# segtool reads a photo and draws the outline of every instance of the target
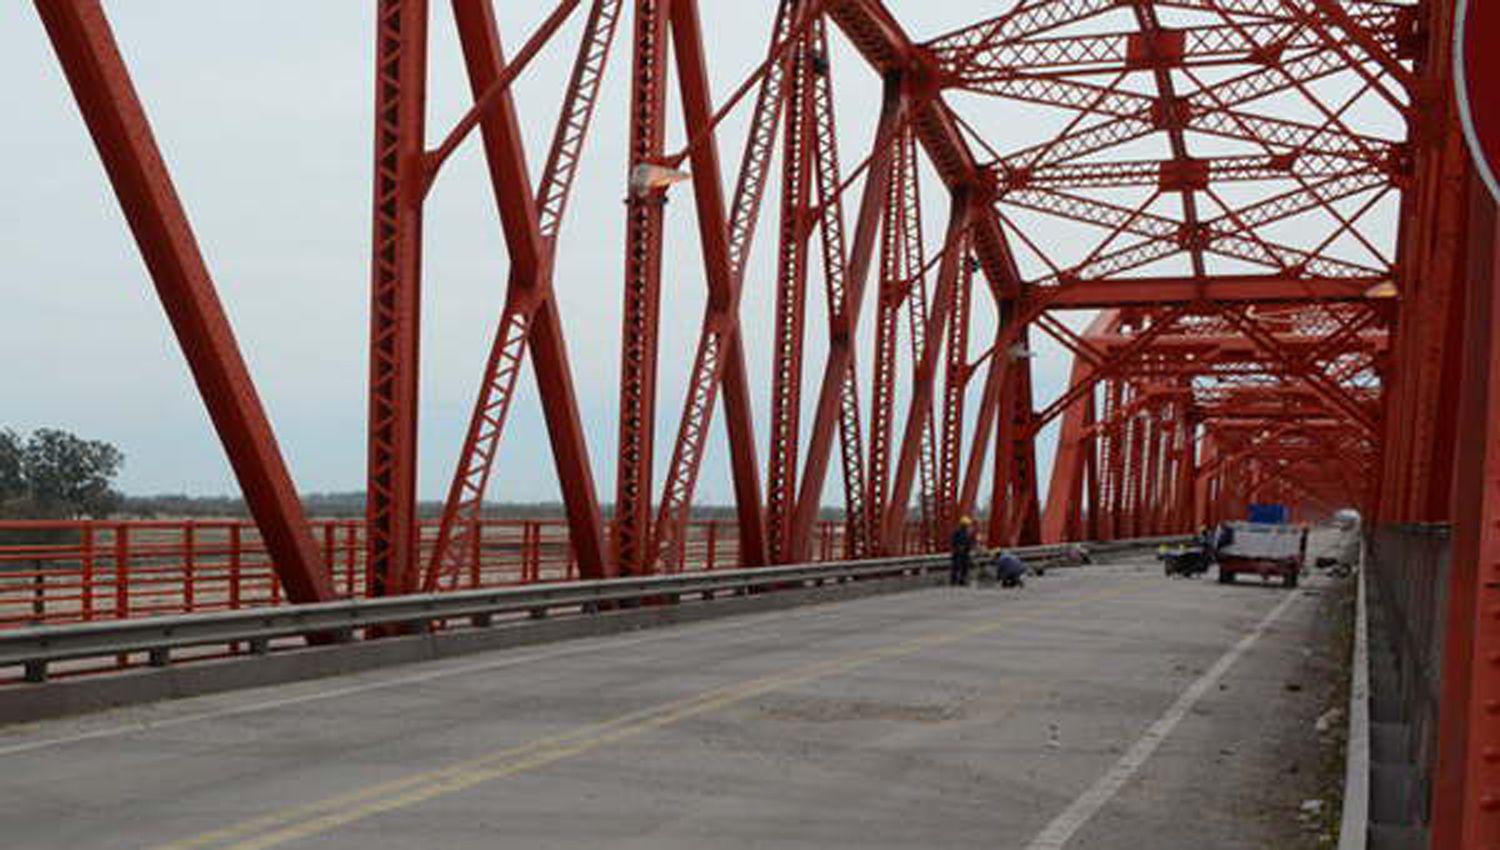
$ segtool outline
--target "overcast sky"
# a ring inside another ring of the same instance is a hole
[[[105,4],[298,486],[305,492],[363,488],[371,145],[372,0],[119,0]],[[129,458],[121,484],[129,493],[233,493],[235,484],[30,2],[0,2],[0,114],[8,116],[0,145],[0,260],[6,297],[0,310],[0,424],[22,429],[53,425],[117,443]],[[507,261],[476,145],[470,141],[442,174],[427,207],[423,310],[420,491],[425,499],[444,494],[503,294]],[[613,493],[629,39],[628,21],[618,40],[561,244],[556,281],[601,498]],[[668,460],[702,308],[704,288],[690,193],[679,187],[670,203],[664,278],[658,469]],[[558,494],[529,369],[510,419],[490,497],[523,500],[553,499]],[[774,2],[704,2],[715,95],[724,98],[763,55]],[[534,173],[539,172],[582,18],[581,13],[527,72],[517,90]],[[770,367],[774,222],[764,215],[743,306],[757,417],[764,422]],[[845,168],[862,160],[873,134],[879,82],[840,39],[832,54]],[[464,110],[468,96],[447,4],[434,2],[428,136],[438,138]],[[918,38],[996,13],[994,2],[892,3]],[[720,416],[700,486],[700,503],[731,500]],[[503,34],[514,49],[551,4],[499,2]],[[817,293],[809,303],[807,402],[812,402],[822,361],[823,300]],[[1057,348],[1040,344],[1035,370],[1042,397],[1055,394],[1069,365]],[[737,167],[744,138],[743,108],[719,135],[726,172]],[[929,178],[924,203],[931,251],[939,240],[945,201]],[[998,107],[978,119],[997,127],[1016,117]],[[680,121],[673,111],[669,148],[681,143]],[[836,463],[827,496],[837,502]],[[868,369],[868,340],[859,349]]]

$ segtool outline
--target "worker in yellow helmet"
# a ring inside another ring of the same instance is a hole
[[[972,553],[976,540],[972,527],[973,523],[970,517],[962,516],[950,539],[951,553],[949,585],[960,586],[967,584],[972,562]]]

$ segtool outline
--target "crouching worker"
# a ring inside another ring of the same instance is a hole
[[[995,561],[995,566],[997,577],[1002,587],[1020,587],[1024,586],[1023,578],[1026,572],[1026,567],[1019,558],[1009,552],[1002,552]]]
[[[960,586],[967,584],[972,564],[972,553],[975,543],[975,537],[972,530],[972,520],[967,516],[963,516],[960,520],[950,539],[950,566],[949,585]]]

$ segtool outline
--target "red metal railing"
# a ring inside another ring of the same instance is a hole
[[[0,521],[0,628],[234,609],[282,604],[285,597],[255,523],[240,519],[195,519],[162,521]],[[577,569],[565,520],[494,520],[483,520],[464,571],[442,584],[442,590],[480,588],[576,579]],[[335,590],[343,597],[363,596],[366,587],[364,521],[359,519],[315,519],[311,525]],[[732,568],[738,565],[737,524],[731,520],[704,520],[690,523],[680,542],[682,571]],[[844,557],[844,524],[840,521],[822,521],[816,533],[815,560],[824,561]],[[424,564],[438,533],[436,520],[421,524],[421,546]],[[920,535],[907,533],[902,551],[920,548]]]

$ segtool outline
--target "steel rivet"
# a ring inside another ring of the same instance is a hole
[[[1486,794],[1481,797],[1480,804],[1481,808],[1487,811],[1494,811],[1500,808],[1500,798],[1492,794]]]
[[[1500,748],[1492,747],[1485,747],[1482,751],[1482,758],[1488,763],[1500,762]]]
[[[1484,707],[1487,714],[1500,714],[1500,701],[1494,700],[1488,700]]]

